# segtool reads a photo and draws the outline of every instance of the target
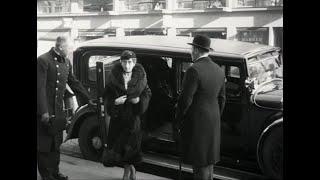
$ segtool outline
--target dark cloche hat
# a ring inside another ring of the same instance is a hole
[[[211,42],[210,38],[204,35],[196,35],[194,38],[192,43],[187,43],[187,44],[195,46],[208,51],[213,51],[212,47],[211,49],[210,46]]]
[[[136,58],[136,54],[132,51],[128,50],[126,50],[122,52],[120,59],[123,60],[127,60],[131,58]]]

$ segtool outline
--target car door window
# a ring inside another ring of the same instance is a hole
[[[231,99],[240,98],[241,94],[240,77],[240,69],[238,66],[232,65],[220,65],[220,66],[223,70],[225,72],[226,82],[225,84],[226,92],[227,99]]]
[[[107,76],[110,71],[112,66],[116,63],[120,61],[120,54],[116,54],[114,55],[92,55],[89,57],[88,64],[88,77],[89,81],[96,81],[96,62],[104,62],[105,70],[105,75]]]

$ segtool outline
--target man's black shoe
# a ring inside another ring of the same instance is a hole
[[[68,180],[68,176],[66,176],[60,173],[56,173],[58,174],[54,174],[53,177],[58,180]]]

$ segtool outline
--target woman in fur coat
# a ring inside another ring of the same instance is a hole
[[[141,161],[141,143],[142,137],[140,116],[146,111],[151,97],[151,91],[148,87],[146,73],[142,65],[136,63],[136,56],[134,52],[126,50],[121,55],[120,63],[114,64],[107,81],[105,91],[105,99],[107,111],[111,118],[110,120],[109,131],[107,140],[108,146],[103,155],[103,164],[108,167],[118,165],[124,166],[124,172],[123,179],[135,179],[135,171],[134,164]]]

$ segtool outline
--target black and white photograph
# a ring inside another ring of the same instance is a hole
[[[284,180],[283,121],[284,117],[283,98],[283,62],[287,60],[283,53],[283,0],[37,0],[36,11],[37,56],[31,59],[36,59],[37,93],[36,129],[37,133],[37,180],[233,180]]]

